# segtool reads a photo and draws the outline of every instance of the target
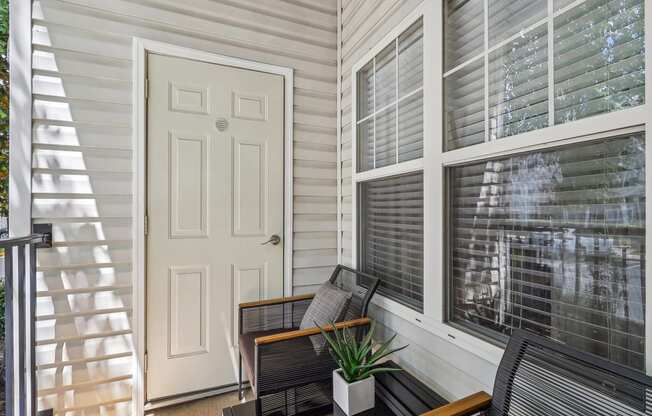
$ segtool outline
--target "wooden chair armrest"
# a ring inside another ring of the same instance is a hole
[[[239,303],[239,309],[243,309],[261,306],[265,306],[279,304],[287,303],[306,300],[312,299],[316,295],[312,294],[304,294],[306,295],[301,295],[289,297],[283,297],[264,300],[251,302]]]
[[[264,345],[272,343],[290,340],[319,334],[321,333],[320,328],[315,327],[304,329],[285,332],[277,334],[255,338],[255,345]],[[331,332],[335,329],[350,328],[368,325],[372,322],[369,318],[360,318],[354,320],[339,322],[335,324],[335,327],[328,325],[322,328],[327,332]]]
[[[459,400],[422,414],[421,416],[462,416],[471,414],[487,408],[490,405],[492,397],[484,391],[481,391]]]

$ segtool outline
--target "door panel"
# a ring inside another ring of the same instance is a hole
[[[207,324],[210,298],[208,295],[210,290],[207,286],[208,266],[187,266],[183,267],[171,267],[169,285],[170,301],[169,336],[168,357],[173,358],[188,355],[207,353],[207,343],[209,326]]]
[[[147,399],[152,400],[229,385],[237,382],[237,306],[240,302],[280,296],[283,290],[283,243],[262,245],[272,234],[283,235],[283,90],[283,80],[280,76],[158,55],[148,55],[149,86],[147,136],[147,214],[149,219],[147,241]]]
[[[236,265],[234,264],[232,268],[233,272],[233,298],[232,307],[234,319],[233,324],[233,345],[237,347],[238,335],[238,303],[257,301],[264,299],[265,287],[265,283],[267,279],[267,264],[251,265]]]
[[[267,104],[268,100],[267,96],[260,96],[234,91],[233,94],[233,100],[232,102],[233,106],[232,113],[234,118],[254,120],[267,120]]]
[[[208,136],[202,135],[171,132],[170,137],[170,168],[169,172],[170,194],[170,212],[171,238],[186,238],[207,237],[208,171]]]
[[[182,85],[176,82],[171,82],[168,84],[169,92],[169,105],[170,111],[194,113],[199,114],[209,114],[208,105],[208,87],[199,85]]]
[[[264,142],[260,141],[245,140],[233,138],[233,159],[232,163],[233,169],[233,217],[234,235],[265,236],[266,205],[266,162],[267,156]]]

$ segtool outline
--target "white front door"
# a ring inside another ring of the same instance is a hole
[[[281,296],[283,291],[283,220],[284,168],[283,164],[284,82],[282,76],[172,57],[150,54],[148,58],[149,94],[147,108],[147,211],[148,218],[147,253],[147,401],[186,393],[230,385],[237,381],[237,306],[239,302]],[[282,239],[278,244],[262,244],[274,235]]]

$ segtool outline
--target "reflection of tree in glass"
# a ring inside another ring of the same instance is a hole
[[[645,64],[644,43],[644,15],[643,2],[639,0],[616,1],[602,0],[589,0],[580,5],[555,18],[555,92],[556,122],[561,123],[603,113],[639,105],[644,103]]]
[[[612,158],[607,158],[605,163],[606,177],[604,189],[604,203],[610,207],[605,216],[605,264],[600,275],[601,293],[607,300],[604,305],[608,318],[605,323],[608,331],[608,356],[612,359],[634,361],[629,358],[628,350],[636,351],[643,348],[644,309],[643,304],[644,273],[642,260],[644,256],[645,198],[645,146],[642,138],[633,136],[618,148],[615,142],[606,144],[615,148],[609,153],[617,155]],[[634,334],[637,336],[626,336],[622,334]],[[613,349],[612,344],[618,345]]]
[[[513,328],[526,328],[635,368],[642,368],[644,347],[644,273],[645,205],[644,140],[641,134],[475,164],[457,169],[456,186],[453,190],[456,214],[454,271],[457,288],[456,317],[483,327],[509,334]]]
[[[547,25],[542,25],[537,28],[516,38],[509,44],[490,55],[490,88],[491,138],[495,139],[514,135],[548,126],[548,82],[547,69],[548,65],[547,52]]]
[[[474,254],[467,264],[467,273],[465,273],[465,301],[476,306],[468,309],[467,318],[475,320],[493,321],[501,331],[509,331],[505,324],[512,326],[513,307],[511,273],[511,253],[514,249],[527,246],[531,227],[536,229],[550,219],[540,215],[538,206],[552,203],[554,199],[553,189],[561,180],[561,172],[556,155],[551,153],[537,153],[525,156],[519,156],[499,162],[486,162],[480,194],[476,208],[474,234],[468,250]],[[485,224],[484,231],[480,228]],[[478,250],[484,248],[483,252]]]

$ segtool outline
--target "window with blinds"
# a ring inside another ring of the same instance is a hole
[[[534,0],[524,1],[502,0],[446,0],[445,5],[445,67],[444,71],[445,149],[450,150],[499,139],[558,124],[643,104],[645,99],[644,6],[644,0],[587,0],[579,2],[567,0]]]
[[[379,293],[389,298],[420,312],[423,312],[423,174],[420,172],[359,183],[359,256],[358,267],[363,271],[376,276],[380,279]]]
[[[640,370],[644,369],[645,337],[645,152],[644,132],[478,162],[448,168],[449,216],[449,321],[502,341],[516,328],[525,328],[611,360]]]
[[[423,151],[423,38],[422,19],[419,19],[376,55],[373,59],[357,72],[356,121],[357,151],[357,171],[360,172],[392,165],[422,157]]]

